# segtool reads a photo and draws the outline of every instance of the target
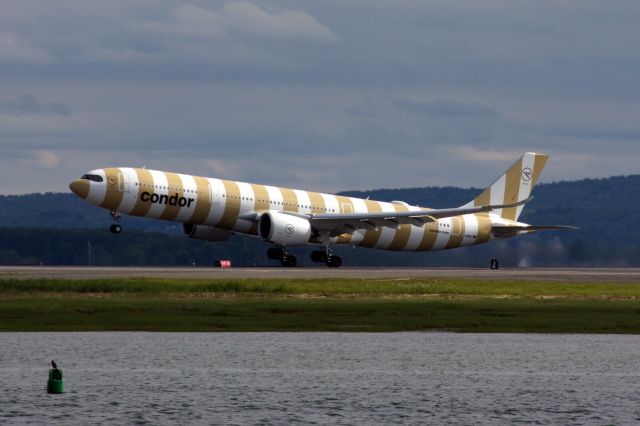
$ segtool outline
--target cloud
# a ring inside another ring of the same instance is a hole
[[[607,141],[625,141],[636,142],[640,141],[640,127],[633,128],[629,129],[621,128],[620,124],[612,125],[605,123],[591,123],[593,122],[580,125],[566,123],[558,125],[549,125],[526,123],[522,123],[518,126],[526,131],[543,136],[548,136],[550,135],[582,140]]]
[[[206,166],[209,171],[213,173],[214,176],[233,176],[237,171],[237,166],[234,165],[234,163],[228,161],[224,161],[220,159],[203,159],[202,161]]]
[[[336,35],[307,12],[289,9],[282,9],[269,12],[252,3],[242,1],[225,3],[220,9],[209,8],[191,4],[182,4],[172,9],[167,17],[158,17],[153,20],[136,20],[126,23],[125,27],[130,33],[128,45],[106,48],[88,48],[87,58],[124,63],[128,61],[153,62],[163,62],[177,55],[196,63],[217,63],[229,65],[251,64],[270,67],[276,65],[289,66],[292,62],[291,56],[295,56],[295,50],[287,50],[287,46],[334,43],[337,39]]]
[[[165,20],[160,19],[152,21],[134,22],[131,26],[138,30],[148,30],[157,34],[163,32],[167,35],[180,37],[184,40],[199,41],[228,41],[232,39],[249,41],[262,43],[271,41],[290,42],[308,41],[313,42],[333,42],[337,39],[331,30],[319,23],[317,19],[303,11],[287,9],[271,12],[266,11],[254,4],[243,1],[226,2],[221,9],[217,10],[191,4],[184,4],[176,7],[172,10],[169,18]]]
[[[101,3],[90,3],[74,0],[66,0],[56,7],[42,7],[18,1],[8,0],[0,16],[0,63],[44,73],[44,69],[35,67],[44,64],[53,64],[45,73],[50,76],[78,73],[83,76],[92,71],[112,71],[114,66],[128,69],[135,75],[147,77],[150,66],[154,74],[165,73],[176,76],[175,67],[182,72],[193,72],[192,65],[219,64],[236,70],[247,66],[278,69],[290,67],[305,55],[305,47],[333,45],[338,39],[337,35],[310,13],[301,9],[299,5],[255,4],[246,1],[210,2],[202,5],[197,2],[185,3],[162,0],[142,0],[134,5],[120,0]],[[80,65],[92,65],[90,70]]]
[[[552,155],[542,179],[568,179],[638,172],[637,159],[640,155],[640,54],[638,50],[640,2],[629,0],[610,3],[569,0],[560,3],[546,0],[511,5],[499,0],[448,2],[380,2],[327,0],[320,2],[194,0],[188,3],[171,0],[111,0],[107,2],[4,0],[0,17],[0,187],[0,191],[65,190],[68,180],[87,169],[109,165],[141,165],[161,169],[326,190],[444,184],[457,185],[486,184],[525,151],[542,151]]]
[[[369,100],[365,100],[349,107],[347,110],[348,114],[353,117],[364,118],[375,118],[381,116],[375,103]]]
[[[486,105],[476,102],[467,102],[445,99],[439,99],[431,101],[416,101],[408,99],[395,99],[391,101],[397,108],[411,113],[427,115],[438,117],[497,117],[501,115],[498,111]]]
[[[22,94],[15,98],[11,99],[0,99],[0,114],[15,115],[38,114],[53,114],[63,116],[70,116],[71,114],[68,108],[63,104],[59,102],[53,102],[46,104],[42,104],[35,96],[28,94]]]
[[[270,13],[251,3],[243,1],[225,3],[221,15],[222,20],[229,32],[242,38],[248,38],[256,40],[279,40],[323,42],[333,42],[338,39],[329,29],[322,25],[312,16],[306,12],[286,9],[281,11]]]
[[[480,149],[472,146],[459,145],[446,148],[450,155],[457,156],[465,160],[475,162],[503,162],[514,161],[528,151],[524,151],[511,148],[501,149]]]
[[[58,156],[54,153],[50,151],[44,150],[34,151],[34,162],[41,167],[46,169],[50,169],[54,168],[60,164],[60,160]]]
[[[42,65],[50,62],[52,58],[46,51],[30,45],[29,40],[17,33],[13,32],[0,33],[0,63],[5,64],[21,64]]]

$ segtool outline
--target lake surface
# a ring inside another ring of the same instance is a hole
[[[127,423],[144,424],[281,424],[285,422],[311,424],[503,424],[524,423],[547,424],[638,424],[640,420],[640,336],[417,333],[132,333],[102,332],[98,333],[0,333],[0,423],[15,424]],[[66,394],[46,395],[48,363],[54,358],[64,373]]]

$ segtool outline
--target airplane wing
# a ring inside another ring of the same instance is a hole
[[[532,197],[519,202],[510,204],[452,208],[448,209],[423,209],[395,212],[360,213],[338,214],[325,213],[313,214],[304,214],[287,211],[279,212],[307,219],[315,230],[321,232],[328,232],[331,237],[345,233],[352,233],[359,229],[372,230],[380,226],[390,227],[395,229],[404,224],[411,224],[419,226],[429,222],[435,222],[439,219],[468,214],[487,212],[493,210],[514,207],[524,204],[532,199]]]

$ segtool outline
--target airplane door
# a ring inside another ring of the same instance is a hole
[[[132,191],[133,182],[132,179],[125,174],[119,172],[118,177],[118,191],[122,192],[129,193]]]
[[[117,183],[117,187],[118,191],[123,192],[124,192],[125,186],[125,179],[123,174],[122,173],[118,173]]]
[[[455,216],[451,218],[452,223],[451,234],[453,236],[458,236],[461,234],[462,230],[462,221],[460,217],[455,217]]]

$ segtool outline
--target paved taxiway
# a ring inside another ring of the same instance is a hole
[[[492,270],[484,269],[416,268],[355,268],[348,267],[336,269],[330,268],[302,268],[256,267],[227,269],[196,267],[185,268],[139,267],[0,267],[0,279],[14,278],[23,279],[45,278],[64,279],[91,279],[137,277],[182,279],[233,279],[324,278],[388,279],[429,278],[459,278],[499,280],[535,280],[569,282],[640,282],[640,268],[523,268]]]

